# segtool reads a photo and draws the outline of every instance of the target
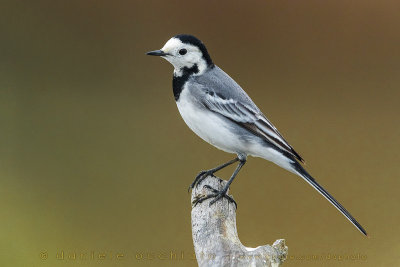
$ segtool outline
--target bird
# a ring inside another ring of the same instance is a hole
[[[195,178],[188,190],[195,188],[208,176],[234,163],[239,163],[225,186],[220,191],[205,185],[212,193],[195,199],[193,204],[195,205],[211,198],[210,206],[220,199],[225,198],[232,202],[237,203],[227,193],[231,184],[247,160],[247,156],[259,157],[271,162],[299,176],[314,188],[345,216],[362,234],[368,236],[365,230],[351,214],[308,173],[302,165],[305,161],[284,138],[274,125],[269,121],[244,90],[226,73],[213,62],[204,43],[193,35],[187,34],[178,34],[169,39],[161,49],[145,53],[151,56],[157,56],[165,59],[174,66],[172,86],[174,97],[180,114],[187,126],[202,139],[219,149],[229,153],[236,154],[235,158],[212,169],[201,171]]]

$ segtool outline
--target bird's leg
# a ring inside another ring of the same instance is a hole
[[[211,190],[214,193],[204,196],[200,197],[196,197],[194,201],[193,202],[194,206],[195,206],[200,203],[207,199],[211,198],[215,198],[209,204],[210,206],[220,199],[224,197],[228,199],[229,201],[234,203],[237,209],[237,205],[233,198],[227,195],[227,190],[242,167],[246,162],[246,159],[237,159],[239,160],[239,164],[223,189],[219,191],[207,185],[203,186]]]
[[[195,179],[189,187],[188,190],[189,191],[199,184],[201,184],[199,183],[207,177],[207,176],[212,175],[216,172],[238,161],[239,161],[239,157],[236,157],[236,158],[221,165],[209,170],[204,170],[199,173],[195,178]]]

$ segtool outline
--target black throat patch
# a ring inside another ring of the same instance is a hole
[[[185,84],[190,77],[190,76],[199,72],[199,70],[197,64],[194,64],[191,68],[185,67],[181,69],[182,76],[176,76],[174,73],[173,80],[173,91],[175,99],[177,102]]]

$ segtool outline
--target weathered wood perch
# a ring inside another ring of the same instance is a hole
[[[287,258],[288,249],[283,239],[276,240],[272,246],[268,245],[260,246],[256,248],[248,248],[242,245],[238,237],[236,225],[236,211],[235,204],[230,202],[225,198],[218,201],[209,208],[210,199],[209,199],[192,207],[191,217],[192,225],[192,233],[195,252],[199,267],[208,266],[269,266],[273,267],[278,266]],[[191,200],[193,203],[194,198],[199,195],[205,195],[211,193],[209,189],[202,187],[206,184],[220,191],[227,182],[216,177],[208,176],[192,191]]]

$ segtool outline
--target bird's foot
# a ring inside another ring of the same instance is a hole
[[[216,172],[212,169],[210,170],[202,170],[195,178],[191,185],[189,186],[188,191],[189,193],[190,191],[190,190],[194,188],[202,182],[206,177],[210,176],[214,176],[214,172]]]
[[[219,191],[215,189],[208,185],[204,185],[204,188],[206,188],[212,191],[212,193],[207,195],[199,195],[195,197],[192,203],[194,206],[194,208],[197,204],[201,203],[206,200],[211,198],[215,198],[214,199],[210,201],[209,206],[213,205],[215,203],[219,200],[223,198],[225,198],[230,202],[235,204],[235,208],[237,209],[237,204],[233,198],[229,195],[227,194],[227,190],[222,189],[224,190]]]

